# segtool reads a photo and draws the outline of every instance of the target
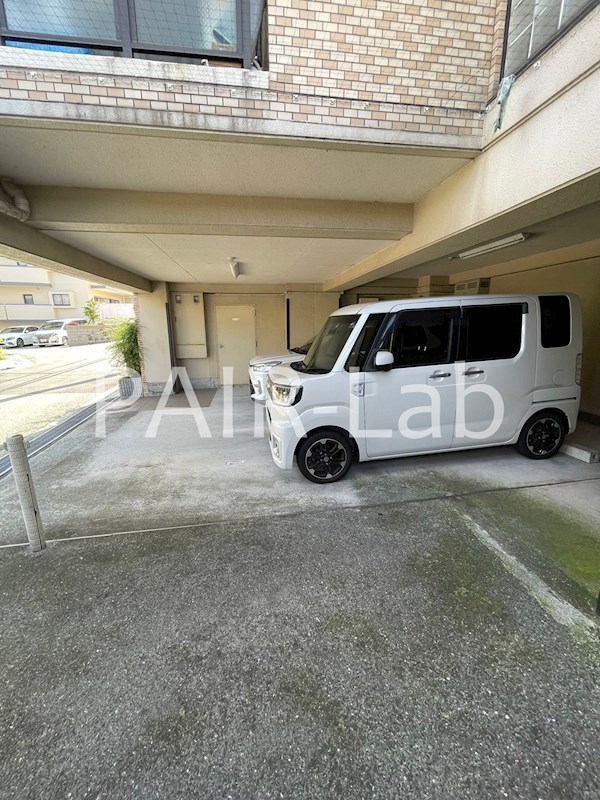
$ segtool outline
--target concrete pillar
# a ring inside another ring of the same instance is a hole
[[[167,313],[168,293],[168,284],[164,282],[152,283],[152,293],[135,295],[134,304],[135,315],[139,326],[139,336],[142,359],[142,377],[144,396],[161,394],[169,377],[172,364]]]
[[[450,284],[448,275],[428,275],[419,277],[415,296],[420,297],[433,297],[449,295],[453,294],[454,288],[452,284]]]
[[[25,523],[28,540],[31,550],[35,552],[39,551],[46,547],[44,531],[35,493],[33,482],[23,437],[20,433],[7,437],[6,443],[19,498]]]

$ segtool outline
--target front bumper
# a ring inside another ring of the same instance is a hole
[[[251,392],[251,397],[254,401],[262,403],[266,402],[267,396],[266,383],[267,377],[267,373],[255,373],[250,367],[249,372],[249,381]]]
[[[281,409],[267,401],[267,423],[271,453],[274,462],[280,469],[289,470],[293,468],[296,447],[301,437],[297,433],[289,417],[281,413]]]

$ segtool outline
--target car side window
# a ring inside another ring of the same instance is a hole
[[[346,371],[360,371],[364,368],[365,362],[378,331],[386,315],[382,314],[370,314],[353,347],[345,366]]]
[[[389,333],[387,342],[383,342],[379,349],[389,349],[394,355],[394,368],[400,368],[451,363],[452,357],[452,344],[459,316],[457,308],[430,308],[402,311],[398,313],[394,327]]]
[[[527,303],[508,303],[502,304],[464,306],[460,338],[459,359],[466,362],[505,359],[513,358],[520,352],[522,340],[522,325],[523,313],[527,311]]]

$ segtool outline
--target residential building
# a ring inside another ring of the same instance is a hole
[[[0,213],[0,252],[40,266],[135,291],[144,349],[144,378],[147,391],[160,391],[173,364],[185,366],[197,386],[218,385],[225,363],[235,366],[235,380],[243,380],[243,362],[251,355],[281,350],[312,335],[331,309],[359,298],[439,294],[466,280],[490,279],[490,292],[557,289],[579,293],[584,304],[585,358],[582,408],[586,414],[600,416],[600,353],[597,342],[600,308],[600,103],[600,9],[597,0],[444,1],[328,0],[173,0],[169,4],[143,0],[0,0],[0,159],[3,171],[24,191],[21,196],[10,182],[4,187],[11,216]]]
[[[4,327],[8,324],[40,324],[45,320],[82,317],[84,306],[92,296],[98,300],[101,317],[122,316],[132,312],[132,294],[122,289],[114,289],[105,285],[92,283],[60,272],[30,266],[0,257],[0,327]]]

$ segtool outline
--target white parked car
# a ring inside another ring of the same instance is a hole
[[[380,302],[342,308],[331,315],[302,363],[275,366],[268,375],[267,417],[272,457],[279,468],[291,469],[295,459],[303,476],[317,483],[330,483],[343,477],[353,462],[511,444],[523,455],[536,460],[551,457],[559,451],[566,434],[575,429],[579,407],[582,360],[582,319],[579,299],[571,293],[429,298]]]
[[[54,320],[50,320],[44,323],[35,333],[33,337],[34,344],[41,346],[60,345],[69,345],[69,327],[78,325],[87,324],[86,318],[75,318],[77,319]]]
[[[33,333],[39,329],[35,326],[11,326],[0,331],[0,346],[9,347],[23,347],[29,345],[33,345]]]
[[[287,353],[271,356],[261,356],[253,358],[248,364],[249,380],[252,399],[258,402],[264,402],[267,397],[267,377],[269,370],[276,366],[301,361],[308,352],[314,340],[312,339],[306,343],[296,348],[289,349]]]

